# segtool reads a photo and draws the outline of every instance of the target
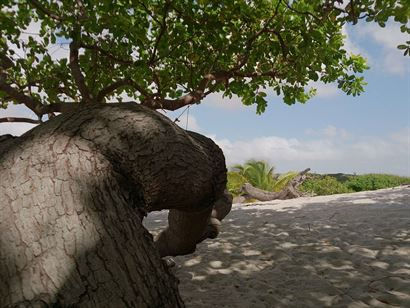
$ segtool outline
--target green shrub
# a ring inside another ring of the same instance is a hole
[[[298,172],[291,171],[283,174],[282,174],[276,179],[275,180],[273,187],[273,191],[277,192],[282,190],[283,188],[287,186],[290,181],[296,176],[298,175]]]
[[[268,191],[272,191],[274,187],[275,182],[274,175],[274,167],[269,165],[267,162],[263,161],[252,160],[248,160],[245,164],[241,165],[237,165],[233,166],[233,171],[236,172],[244,177],[248,183],[252,184],[254,187]]]
[[[303,192],[312,193],[316,195],[326,195],[355,192],[393,187],[410,184],[410,177],[402,177],[393,175],[383,174],[349,175],[351,174],[336,173],[324,175],[316,174],[309,174],[309,178],[305,180],[303,184],[299,186],[299,190]],[[265,162],[261,161],[250,160],[243,165],[237,165],[233,167],[233,171],[228,172],[228,178],[227,189],[235,196],[241,195],[241,188],[245,182],[249,182],[255,187],[269,191],[280,191],[299,173],[295,172],[289,172],[278,176],[274,174],[274,168]]]
[[[406,184],[410,184],[410,177],[402,177],[393,175],[383,174],[368,174],[364,175],[352,176],[349,180],[344,183],[350,189],[357,192],[361,191],[372,190],[394,187]]]
[[[298,190],[309,193],[313,193],[316,195],[329,195],[333,194],[348,193],[353,191],[342,183],[338,182],[334,177],[326,176],[323,177],[319,175],[313,175],[302,183]]]
[[[241,187],[247,182],[248,182],[246,178],[237,172],[232,171],[227,173],[227,188],[230,193],[234,196],[237,196],[241,194]]]
[[[255,187],[267,191],[280,191],[299,173],[291,171],[280,175],[274,174],[274,167],[265,161],[249,160],[245,164],[233,166],[232,171],[228,173],[228,190],[235,195],[240,195],[240,189],[244,183],[248,182]]]

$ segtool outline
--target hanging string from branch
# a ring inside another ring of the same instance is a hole
[[[182,117],[185,112],[187,112],[186,123],[186,129],[185,127],[186,131],[188,129],[189,119],[189,111],[191,106],[190,105],[186,107],[176,119],[175,117],[174,123],[176,123],[180,122],[180,118]]]
[[[187,113],[186,126],[186,130],[188,130],[189,113],[190,107],[191,106],[188,106]]]
[[[180,122],[180,119],[185,112],[187,111],[190,106],[187,106],[177,118],[175,118],[174,123]]]

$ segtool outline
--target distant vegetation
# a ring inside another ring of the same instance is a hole
[[[373,190],[392,187],[410,184],[410,177],[402,177],[393,175],[379,174],[367,174],[365,175],[361,175],[352,177],[345,183],[348,188],[354,191],[358,191]]]
[[[373,174],[357,175],[335,174],[322,175],[316,174],[311,174],[309,178],[301,185],[300,190],[305,192],[312,193],[316,195],[324,195],[374,190],[395,187],[397,186],[410,184],[410,177],[404,177],[386,174]]]
[[[327,175],[323,176],[314,174],[309,176],[309,177],[299,188],[300,191],[312,194],[313,195],[327,195],[345,193],[354,192],[348,188],[345,184],[339,181],[335,178]]]
[[[388,188],[404,185],[410,185],[410,177],[404,177],[386,174],[376,174],[354,175],[338,173],[340,174],[327,174],[323,175],[317,174],[309,174],[307,179],[299,188],[300,191],[315,195],[328,195],[335,194],[356,192]],[[269,191],[279,191],[285,187],[298,173],[294,171],[279,175],[274,173],[274,167],[263,161],[249,160],[244,165],[234,165],[228,173],[228,180],[227,189],[235,196],[241,195],[241,188],[243,184],[247,182],[258,188]]]
[[[249,183],[258,188],[269,191],[279,191],[288,184],[288,183],[293,177],[297,175],[297,172],[290,172],[279,175],[274,173],[274,167],[263,161],[249,160],[244,165],[236,165],[232,167],[230,172],[228,172],[228,180],[227,189],[235,196],[239,196],[241,193],[241,188],[244,183]]]

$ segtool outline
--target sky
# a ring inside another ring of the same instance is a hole
[[[385,173],[410,176],[410,57],[404,57],[402,52],[395,47],[408,39],[395,24],[389,23],[384,29],[374,24],[362,24],[344,28],[346,39],[345,46],[349,51],[362,54],[367,58],[371,68],[363,74],[368,83],[363,94],[357,97],[348,96],[334,85],[311,84],[318,89],[317,95],[305,104],[285,105],[280,98],[272,94],[268,98],[268,107],[264,114],[256,115],[256,106],[243,106],[238,98],[223,98],[218,94],[209,95],[200,105],[191,106],[180,118],[179,125],[210,137],[221,147],[224,152],[228,166],[254,159],[264,160],[275,166],[276,172],[299,171],[309,168],[318,173]],[[34,126],[23,123],[0,123],[0,135],[9,133],[18,136]],[[20,106],[12,106],[5,110],[0,110],[0,117],[9,116],[23,116],[35,118],[31,111]],[[185,110],[181,109],[175,112],[168,112],[165,114],[173,120]],[[54,57],[62,57],[66,52],[63,48],[55,51]]]

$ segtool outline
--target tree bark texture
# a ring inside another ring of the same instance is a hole
[[[283,200],[288,199],[297,198],[302,196],[302,193],[297,190],[297,187],[302,184],[306,177],[306,173],[310,171],[310,168],[307,168],[296,176],[289,182],[287,186],[282,189],[281,191],[277,192],[266,191],[255,187],[249,183],[245,183],[242,188],[242,190],[247,198],[256,199],[260,201]]]
[[[179,254],[192,251],[197,243],[206,237],[221,202],[223,211],[230,211],[229,199],[224,193],[226,178],[225,162],[221,150],[208,138],[182,130],[163,115],[138,105],[108,105],[90,106],[58,116],[17,138],[6,136],[0,137],[0,307],[47,307],[51,306],[74,307],[184,307],[177,290],[177,281],[168,271],[159,255]],[[148,211],[171,209],[169,227],[162,234],[162,239],[154,243],[150,234],[142,226],[142,218]],[[185,230],[178,227],[178,222],[183,222]],[[159,254],[157,248],[163,247]]]

